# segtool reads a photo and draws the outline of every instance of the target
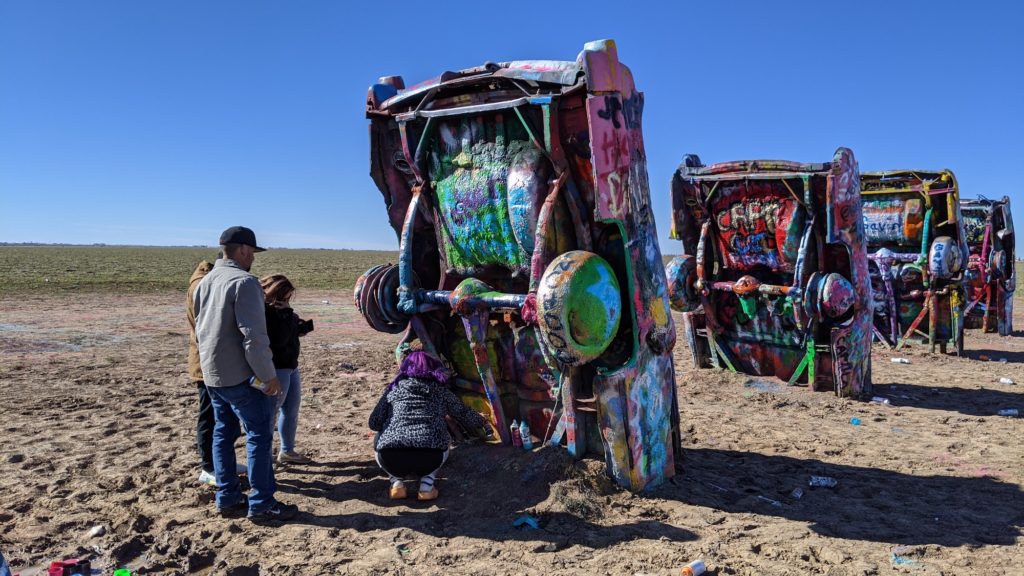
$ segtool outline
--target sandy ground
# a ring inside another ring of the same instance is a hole
[[[640,496],[616,489],[603,479],[600,461],[572,462],[561,448],[529,453],[494,446],[460,446],[442,475],[438,502],[393,504],[386,497],[386,481],[374,464],[365,422],[382,386],[391,378],[394,337],[371,332],[353,310],[348,292],[301,292],[295,308],[316,320],[317,330],[305,339],[301,364],[305,389],[298,443],[318,464],[278,469],[279,496],[304,510],[296,521],[276,528],[215,517],[212,490],[198,485],[194,430],[196,395],[185,374],[186,329],[180,293],[0,297],[0,549],[23,576],[33,576],[53,558],[88,555],[105,574],[124,564],[146,574],[675,574],[689,560],[704,558],[711,574],[771,575],[776,574],[1024,574],[1024,495],[1023,420],[996,416],[998,409],[1024,407],[1024,338],[968,333],[966,358],[931,356],[919,347],[901,353],[912,365],[892,364],[892,352],[876,346],[873,371],[877,394],[891,399],[891,406],[863,403],[746,377],[690,368],[688,352],[681,343],[676,352],[684,446],[683,473],[671,482]],[[526,512],[539,519],[539,529],[512,528],[512,521]],[[809,488],[811,474],[835,477],[835,488]],[[90,538],[87,530],[101,523],[107,534]],[[998,384],[999,377],[1012,378],[1018,385]]]

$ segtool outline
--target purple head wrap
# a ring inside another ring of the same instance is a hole
[[[407,378],[414,378],[430,380],[443,384],[451,378],[452,374],[440,361],[427,353],[422,351],[413,351],[406,356],[401,363],[398,375],[389,385],[388,389],[392,388],[401,380]]]

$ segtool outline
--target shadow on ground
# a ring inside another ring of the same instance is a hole
[[[577,491],[563,481],[572,462],[567,452],[559,448],[547,448],[530,453],[506,447],[466,446],[455,449],[440,475],[439,488],[442,496],[434,502],[418,502],[415,497],[399,502],[390,501],[387,496],[388,482],[372,461],[324,464],[318,467],[305,467],[302,472],[277,479],[280,492],[301,495],[303,501],[311,503],[294,522],[322,527],[353,529],[362,532],[403,528],[438,537],[468,537],[494,540],[542,541],[560,549],[571,544],[600,548],[631,540],[668,538],[673,541],[689,541],[698,538],[693,532],[665,523],[656,518],[642,518],[632,523],[618,522],[613,526],[600,525],[606,498],[587,491]],[[381,513],[323,514],[323,510],[335,506],[316,506],[318,499],[341,503],[351,500],[362,500],[382,507]],[[527,512],[537,519],[538,528],[514,527],[513,522]],[[415,495],[414,483],[410,483],[410,495]],[[555,492],[555,505],[548,499]]]
[[[931,544],[949,546],[992,544],[1013,546],[1024,525],[1024,496],[1018,486],[988,477],[916,476],[884,470],[826,463],[818,460],[711,449],[686,449],[683,464],[685,471],[681,477],[653,491],[652,496],[725,511],[776,516],[809,523],[811,529],[823,536],[907,545]],[[807,482],[812,475],[833,477],[839,482],[835,488],[810,488]],[[797,488],[804,490],[801,499],[794,498],[791,493]]]
[[[1003,385],[992,381],[991,388],[979,389],[971,389],[952,387],[934,388],[917,384],[875,384],[872,393],[889,399],[892,406],[901,407],[909,407],[956,412],[967,415],[998,417],[997,411],[1008,408],[1017,408],[1024,413],[1024,390],[1019,391],[1021,385]]]

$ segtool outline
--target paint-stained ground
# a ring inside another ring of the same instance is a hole
[[[304,339],[301,362],[304,392],[298,444],[317,464],[277,469],[279,497],[303,510],[297,520],[275,528],[215,517],[212,490],[198,485],[194,432],[195,393],[185,374],[186,329],[181,291],[152,293],[0,296],[0,550],[24,576],[36,574],[50,559],[88,555],[107,575],[116,564],[149,574],[675,574],[690,560],[703,558],[712,574],[772,575],[951,574],[1021,574],[1024,566],[1021,531],[1024,526],[1024,420],[995,415],[1002,408],[1024,409],[1024,338],[968,333],[966,358],[930,356],[920,346],[898,353],[912,364],[892,364],[894,353],[876,345],[873,358],[876,393],[891,400],[888,405],[845,400],[768,380],[691,369],[683,339],[675,352],[684,448],[681,476],[639,496],[613,487],[602,477],[600,460],[573,463],[560,448],[529,453],[483,445],[459,446],[440,477],[441,499],[430,503],[388,501],[385,481],[373,461],[365,420],[393,369],[392,350],[397,337],[371,332],[352,308],[349,292],[300,291],[295,309],[316,321],[316,330]],[[809,487],[810,476],[834,477],[835,488]],[[538,529],[512,527],[524,513],[538,519]],[[86,535],[94,525],[106,526],[103,536]],[[1001,376],[1019,384],[999,384]]]

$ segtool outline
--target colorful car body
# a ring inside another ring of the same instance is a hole
[[[360,279],[354,291],[357,305],[372,327],[389,333],[408,332],[396,353],[401,355],[413,341],[450,362],[456,372],[453,388],[467,404],[490,416],[496,435],[509,444],[512,420],[525,420],[536,439],[565,443],[572,453],[603,452],[609,473],[619,484],[639,490],[672,476],[679,457],[679,427],[672,352],[675,336],[650,201],[641,123],[643,94],[635,90],[630,70],[619,62],[613,40],[588,43],[575,61],[513,61],[448,73],[406,90],[401,77],[386,77],[369,89],[367,112],[371,137],[371,174],[384,199],[392,226],[401,242],[398,266],[377,266]]]
[[[868,245],[875,311],[874,324],[876,338],[898,349],[914,337],[929,344],[933,353],[937,344],[943,353],[951,343],[959,355],[963,348],[964,273],[968,255],[960,214],[959,192],[955,176],[951,171],[898,170],[862,173],[863,214]]]
[[[666,268],[672,307],[683,313],[683,330],[697,367],[724,367],[744,373],[775,376],[793,384],[806,381],[813,390],[831,390],[842,397],[861,397],[871,393],[870,357],[871,323],[870,292],[857,165],[850,149],[839,148],[831,162],[811,164],[770,160],[729,162],[704,166],[696,155],[687,156],[672,178],[673,238],[683,242],[683,255],[672,260]]]
[[[960,204],[966,241],[970,252],[966,277],[968,303],[964,312],[966,328],[983,328],[986,332],[995,329],[1002,337],[1012,334],[1013,294],[1015,290],[1015,240],[1009,198],[1005,196],[1000,200],[979,199],[973,200],[961,200]]]

